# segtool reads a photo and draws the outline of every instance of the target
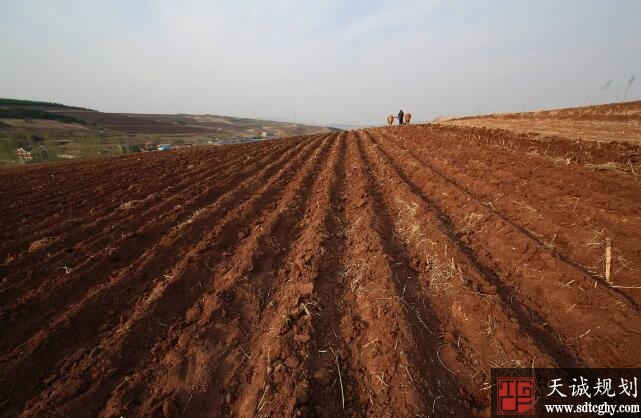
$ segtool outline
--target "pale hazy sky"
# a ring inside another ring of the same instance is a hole
[[[64,1],[0,0],[0,97],[48,100],[113,112],[168,113],[205,113],[252,117],[273,117],[325,124],[381,124],[387,114],[403,109],[412,112],[416,120],[429,120],[437,116],[527,110],[610,102],[622,99],[627,82],[634,73],[637,77],[628,94],[628,100],[641,98],[641,0],[458,1],[359,1],[341,0],[319,1],[182,1],[176,0]]]

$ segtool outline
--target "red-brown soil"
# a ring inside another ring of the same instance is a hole
[[[611,287],[604,278],[605,239],[612,239],[612,278],[615,286],[641,287],[641,180],[634,169],[641,162],[638,145],[540,138],[487,129],[421,125],[324,134],[244,145],[213,147],[8,169],[0,172],[0,416],[122,417],[287,416],[489,416],[491,367],[633,367],[641,363],[641,289]],[[611,162],[630,169],[601,169]]]

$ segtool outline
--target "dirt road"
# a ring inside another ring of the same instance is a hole
[[[0,413],[4,416],[126,417],[135,416],[488,416],[491,367],[573,366],[632,367],[641,362],[641,289],[611,287],[604,279],[605,239],[612,239],[612,278],[614,286],[641,287],[641,182],[634,167],[641,162],[639,146],[531,138],[488,129],[419,125],[326,134],[243,145],[214,147],[10,169],[0,172]]]

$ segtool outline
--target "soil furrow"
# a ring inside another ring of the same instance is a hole
[[[129,266],[104,286],[93,289],[82,301],[71,306],[71,310],[56,322],[67,333],[73,333],[75,340],[81,341],[86,338],[99,338],[94,329],[101,329],[100,325],[88,325],[88,321],[108,321],[107,330],[119,324],[126,325],[128,316],[114,317],[110,312],[115,312],[120,305],[126,310],[140,290],[145,296],[168,280],[162,275],[171,265],[173,258],[170,251],[172,245],[177,245],[181,248],[190,248],[179,243],[181,239],[186,241],[208,221],[207,215],[215,214],[232,208],[239,197],[232,194],[225,201],[223,206],[219,205],[199,215],[199,219],[185,228],[192,233],[183,232],[166,243],[159,242],[155,247],[161,246],[167,249],[152,248],[143,254],[153,254],[158,257],[151,271],[149,263],[152,259],[141,257],[142,264]],[[73,354],[77,346],[70,346],[64,343],[59,330],[55,335],[48,332],[36,334],[36,339],[27,345],[33,351],[32,355],[21,354],[21,360],[16,366],[8,369],[9,376],[16,376],[14,381],[31,381],[35,383],[44,378],[49,378],[51,372],[44,372],[42,376],[30,376],[28,371],[32,364],[37,364],[39,357],[47,356],[51,358],[52,353],[58,353],[59,359]],[[245,207],[260,207],[277,198],[278,194],[273,194],[270,188],[287,181],[297,163],[303,164],[307,155],[317,146],[312,142],[313,147],[298,155],[284,167],[280,168],[277,175],[264,185],[261,192],[252,196]],[[87,315],[96,306],[108,306],[112,309],[105,315]],[[236,232],[231,232],[242,219],[238,219],[227,223],[230,235],[240,238]],[[250,195],[253,185],[247,184],[242,187],[242,193]],[[142,274],[140,278],[132,289],[131,274]],[[82,349],[74,354],[81,358],[87,354]],[[205,243],[210,242],[206,235],[198,240]],[[73,327],[67,322],[70,317],[75,318]],[[208,271],[204,265],[198,264],[198,269]],[[186,254],[178,255],[186,261]],[[79,335],[77,330],[82,330],[83,336]],[[167,275],[175,280],[170,271]],[[141,289],[136,292],[135,287]]]
[[[458,391],[445,370],[440,368],[431,356],[435,356],[437,348],[433,343],[431,331],[423,318],[428,318],[422,307],[417,307],[410,289],[414,290],[416,276],[406,263],[404,249],[388,241],[392,233],[389,223],[390,218],[377,201],[379,195],[370,172],[370,168],[364,160],[357,137],[353,136],[350,142],[349,160],[351,169],[348,178],[348,200],[346,205],[348,260],[346,267],[345,279],[350,291],[354,293],[354,307],[343,324],[348,332],[348,354],[344,360],[344,368],[354,371],[354,378],[361,389],[359,394],[361,411],[368,415],[383,415],[393,407],[401,415],[427,414],[439,400],[439,408],[449,412],[459,410],[457,406],[440,394],[444,390]]]
[[[418,187],[401,171],[395,165],[388,155],[378,147],[372,147],[378,152],[389,168],[386,172],[387,177],[398,177],[409,188],[412,193],[421,199],[421,204],[426,206],[427,212],[434,214],[442,232],[447,236],[450,243],[453,247],[457,259],[463,259],[477,271],[482,279],[489,285],[484,290],[486,294],[499,296],[505,309],[510,311],[518,321],[520,329],[528,333],[533,340],[537,342],[544,352],[554,358],[557,365],[572,366],[578,366],[577,360],[569,349],[564,345],[545,327],[547,323],[540,318],[537,312],[518,304],[511,303],[515,295],[513,290],[501,281],[496,271],[480,262],[474,249],[462,240],[453,226],[451,217],[438,206],[435,200],[431,198]]]
[[[622,284],[634,284],[635,275],[634,266],[629,260],[639,259],[641,255],[641,241],[635,231],[641,228],[641,213],[633,198],[641,191],[638,183],[632,179],[612,178],[604,184],[605,179],[595,186],[594,181],[596,173],[577,176],[574,171],[558,168],[541,156],[529,156],[532,162],[539,160],[536,164],[523,165],[521,161],[500,151],[491,153],[491,162],[500,166],[499,170],[492,167],[483,156],[488,154],[489,150],[483,150],[480,145],[466,144],[473,157],[467,158],[446,148],[439,148],[438,156],[429,151],[412,136],[395,137],[398,142],[446,178],[469,193],[469,189],[473,188],[486,205],[534,239],[553,246],[555,251],[569,263],[581,268],[596,278],[603,273],[602,260],[606,235],[614,238],[616,244],[613,270],[619,273],[613,278]],[[625,222],[621,222],[611,211],[616,208],[617,214],[626,214]],[[459,161],[455,169],[448,161]],[[627,202],[620,199],[623,194],[629,196]],[[617,198],[611,199],[614,191]]]
[[[221,212],[232,206],[237,193],[240,199],[252,191],[251,186],[237,182],[229,182],[228,191],[212,196],[212,204],[196,208],[185,208],[183,217],[168,216],[166,221],[152,224],[153,230],[145,230],[145,225],[130,236],[131,240],[122,240],[120,247],[116,241],[106,250],[106,257],[99,257],[100,253],[90,256],[69,274],[60,274],[60,279],[47,285],[36,288],[35,292],[26,291],[25,295],[7,308],[10,313],[3,321],[17,333],[24,329],[28,331],[32,324],[38,323],[38,319],[64,307],[64,301],[74,298],[67,292],[82,293],[93,286],[100,286],[119,274],[118,270],[121,266],[125,266],[121,273],[125,273],[131,270],[132,264],[140,260],[145,266],[154,260],[142,257],[149,252],[149,248],[162,244],[160,248],[179,243],[181,238],[189,240],[191,231],[197,231],[198,223],[207,222],[210,208]],[[256,180],[267,179],[287,163],[290,154],[287,153],[280,158],[274,160],[256,173]],[[49,298],[49,305],[42,305],[41,298]],[[18,322],[24,315],[29,318],[31,322]],[[37,306],[36,314],[26,315],[25,313],[33,310]],[[308,148],[314,141],[300,144]],[[190,216],[188,220],[183,219],[186,215]],[[131,250],[131,245],[137,249]]]
[[[461,222],[449,214],[479,212],[488,215],[478,203],[471,203],[464,195],[457,199],[455,189],[437,176],[427,177],[420,175],[415,167],[410,174],[421,186],[410,180],[408,175],[396,168],[399,175],[415,192],[427,201],[425,189],[433,188],[432,195],[437,196],[436,190],[445,192],[446,199],[439,196],[438,201],[433,200],[429,203],[439,212],[443,223],[458,243],[460,249],[486,273],[486,277],[496,286],[502,299],[512,301],[523,321],[534,318],[539,323],[549,324],[548,337],[539,332],[535,339],[548,342],[548,346],[559,364],[567,364],[571,348],[576,365],[594,364],[594,358],[601,358],[607,353],[613,364],[621,366],[625,356],[614,355],[608,347],[602,355],[597,354],[585,339],[577,340],[574,330],[583,327],[590,329],[594,336],[586,338],[611,338],[612,334],[633,331],[636,320],[634,313],[623,307],[604,288],[594,288],[591,281],[580,288],[581,294],[572,284],[584,278],[573,269],[563,269],[555,263],[556,273],[557,279],[544,282],[524,279],[518,280],[523,275],[519,268],[526,264],[536,271],[544,270],[550,257],[520,259],[521,249],[526,248],[530,240],[526,237],[521,239],[502,225],[498,228],[491,229],[491,219],[475,226],[475,233],[464,240],[465,234],[460,232]],[[552,304],[552,300],[563,305],[575,306],[573,312],[564,316],[560,321],[557,308]],[[617,314],[626,319],[624,328],[620,329],[605,318]],[[391,158],[387,152],[397,153],[391,146],[388,150],[379,149],[386,159]],[[582,294],[590,294],[594,304],[586,304]],[[541,303],[542,291],[550,295],[546,305]],[[401,160],[408,166],[413,159],[407,157]],[[632,348],[620,348],[625,352]],[[632,339],[631,344],[636,344]]]
[[[517,133],[502,129],[493,129],[469,127],[447,126],[436,124],[430,124],[426,126],[403,127],[401,131],[407,132],[417,128],[426,128],[437,133],[441,137],[446,137],[451,140],[462,141],[473,141],[484,144],[485,148],[495,147],[504,149],[514,153],[518,159],[523,159],[525,154],[543,155],[555,158],[570,158],[572,162],[579,164],[586,163],[605,163],[613,161],[626,164],[630,161],[636,164],[641,157],[641,146],[633,143],[626,143],[587,141],[561,137],[542,137],[535,133],[531,134]]]
[[[202,190],[202,184],[211,174],[211,166],[215,165],[221,178],[235,175],[234,169],[240,162],[245,163],[252,160],[261,160],[275,157],[272,148],[267,148],[249,156],[244,151],[230,161],[221,163],[222,156],[216,160],[198,163],[198,169],[193,170],[196,164],[188,164],[181,177],[168,170],[164,177],[149,173],[154,180],[151,184],[130,185],[119,190],[111,190],[106,194],[113,204],[105,209],[101,207],[73,207],[63,215],[68,219],[80,219],[72,234],[61,234],[68,226],[65,219],[56,220],[56,224],[63,224],[49,228],[43,228],[34,222],[30,227],[36,234],[22,238],[23,243],[11,243],[11,248],[23,248],[22,254],[12,254],[11,270],[20,269],[21,263],[29,265],[36,259],[48,253],[51,249],[45,238],[50,238],[49,242],[66,249],[70,247],[81,245],[83,249],[90,245],[82,245],[82,241],[91,237],[92,232],[105,230],[106,225],[113,230],[113,226],[124,220],[137,221],[138,216],[159,216],[167,208],[171,208],[182,196],[208,196],[209,189]],[[83,217],[89,212],[96,219],[91,222],[82,222]],[[33,242],[41,242],[45,239],[43,244],[32,250]],[[98,193],[91,197],[97,201],[103,200]],[[292,148],[287,144],[281,144],[279,149]],[[190,202],[186,200],[183,205],[188,206]],[[52,220],[47,218],[46,224],[50,224]],[[53,258],[60,255],[54,253]],[[21,259],[26,256],[26,260]]]
[[[259,298],[255,321],[251,322],[244,332],[247,337],[243,343],[251,352],[251,356],[242,367],[231,368],[226,381],[233,389],[230,409],[231,415],[246,416],[253,414],[291,416],[304,414],[311,408],[309,396],[310,379],[309,372],[305,365],[313,347],[309,343],[312,326],[313,316],[319,308],[314,298],[314,279],[318,272],[319,260],[327,254],[323,242],[326,232],[322,229],[324,217],[327,213],[331,178],[336,166],[339,152],[344,149],[343,134],[335,134],[331,151],[326,155],[313,176],[304,181],[309,184],[303,187],[302,200],[293,208],[289,208],[289,215],[279,220],[272,233],[280,250],[273,254],[268,251],[260,256],[271,260],[267,269],[258,268],[260,277],[273,276],[258,293]],[[289,223],[287,236],[278,234],[285,222]],[[250,282],[255,282],[255,278],[249,275]],[[272,396],[278,391],[279,397]]]
[[[364,145],[365,153],[381,191],[380,200],[394,217],[388,221],[394,230],[389,240],[400,241],[407,253],[405,261],[415,273],[413,297],[414,303],[423,323],[440,325],[434,330],[438,364],[456,373],[458,384],[464,387],[459,397],[467,409],[488,407],[484,389],[489,381],[490,367],[517,367],[535,363],[540,367],[556,365],[552,357],[537,347],[537,341],[520,331],[520,327],[513,314],[496,295],[495,287],[488,285],[475,265],[456,251],[452,251],[450,238],[443,232],[438,216],[389,167],[389,162],[378,156],[371,145]]]
[[[622,298],[626,300],[631,308],[639,311],[640,307],[637,301],[628,292],[614,288],[610,288],[605,281],[601,274],[597,274],[592,270],[588,269],[583,265],[568,257],[552,242],[546,242],[542,240],[542,235],[536,234],[520,224],[513,221],[512,218],[513,211],[507,210],[508,214],[502,212],[496,209],[493,204],[489,204],[481,198],[479,194],[472,191],[467,187],[459,183],[454,179],[445,174],[445,172],[433,165],[424,158],[419,157],[411,150],[405,147],[405,150],[409,156],[425,166],[443,180],[456,188],[459,192],[463,193],[477,203],[483,206],[483,210],[496,217],[510,226],[537,244],[541,252],[546,252],[579,271],[578,277],[584,278],[589,277],[600,284],[599,291],[609,292],[611,298]],[[638,247],[638,237],[635,235],[631,246],[635,248]],[[630,224],[627,228],[631,231],[635,231],[635,224]],[[594,283],[590,281],[585,285],[590,285]],[[558,175],[554,177],[562,177]]]
[[[131,174],[126,170],[118,170],[119,166],[126,166],[134,156],[128,156],[115,159],[110,163],[88,170],[82,165],[77,165],[75,170],[70,167],[62,172],[52,169],[51,177],[59,187],[53,187],[48,183],[43,184],[39,189],[47,189],[39,194],[14,192],[14,204],[8,207],[7,215],[18,206],[28,204],[32,207],[41,208],[34,205],[39,204],[43,207],[53,204],[59,207],[59,203],[68,203],[71,196],[76,201],[91,205],[91,198],[96,196],[96,190],[87,187],[87,183],[92,184],[99,184],[104,176],[109,176],[112,182],[104,184],[97,191],[97,195],[102,197],[118,191],[118,186],[124,183],[133,185],[142,184],[152,188],[157,184],[153,182],[145,181],[145,177],[131,178]],[[199,165],[203,162],[219,163],[242,156],[247,151],[257,151],[259,147],[248,145],[243,145],[235,149],[231,149],[228,154],[218,147],[204,150],[185,150],[175,151],[175,159],[186,166],[190,164]],[[135,160],[141,164],[140,170],[151,176],[157,176],[162,175],[162,179],[170,179],[175,178],[175,173],[168,171],[160,159],[152,158],[141,159],[138,155]],[[277,141],[259,148],[267,148],[280,145]],[[159,184],[166,184],[162,180]]]
[[[350,134],[343,134],[340,139],[341,147],[333,163],[323,200],[324,213],[318,208],[312,219],[323,220],[315,224],[319,230],[313,229],[307,233],[309,241],[304,249],[306,253],[298,264],[302,277],[307,276],[313,285],[313,293],[306,305],[311,313],[311,330],[306,334],[305,341],[309,346],[310,354],[304,361],[309,384],[307,392],[308,403],[301,410],[302,415],[331,416],[350,415],[350,408],[358,408],[356,401],[350,394],[361,392],[357,383],[344,367],[339,378],[340,359],[345,360],[341,356],[346,352],[349,339],[349,322],[347,328],[342,327],[349,319],[346,315],[349,310],[347,298],[346,287],[343,282],[346,259],[346,229],[345,206],[347,199],[347,143]],[[344,390],[341,386],[343,382],[343,373],[347,390],[347,413],[343,404]]]
[[[260,217],[242,244],[234,250],[232,254],[215,268],[211,284],[206,287],[198,302],[192,306],[184,320],[178,324],[181,337],[176,348],[176,336],[171,337],[171,331],[165,341],[154,350],[154,356],[161,365],[161,370],[174,370],[178,367],[187,369],[180,382],[149,386],[150,382],[165,382],[165,373],[161,373],[149,364],[140,366],[134,375],[128,377],[132,383],[119,386],[108,402],[106,410],[116,413],[133,410],[146,411],[178,405],[186,405],[187,398],[191,409],[204,404],[215,410],[229,410],[234,382],[222,382],[217,373],[222,366],[228,375],[236,363],[245,361],[246,355],[242,347],[249,351],[251,346],[244,339],[249,337],[248,329],[253,319],[239,315],[244,312],[256,319],[257,312],[264,304],[265,290],[274,267],[272,259],[264,256],[268,253],[272,256],[281,253],[281,245],[287,245],[287,241],[282,234],[292,233],[291,228],[277,228],[284,219],[289,219],[291,200],[307,188],[322,160],[322,156],[329,144],[327,139],[299,173],[299,180],[289,183],[278,205],[271,205],[270,209]],[[176,363],[174,349],[186,351],[184,357],[194,361]],[[230,397],[226,398],[220,391],[219,385],[226,387]],[[138,395],[145,396],[143,400],[136,400]],[[217,335],[226,336],[219,339]]]
[[[137,259],[147,246],[151,244],[173,227],[186,221],[193,215],[193,208],[206,208],[231,189],[235,188],[244,177],[267,166],[275,167],[274,163],[284,161],[309,141],[302,141],[274,160],[276,156],[268,156],[249,165],[244,169],[231,174],[209,187],[202,187],[201,183],[207,180],[211,175],[206,176],[199,182],[194,181],[194,190],[198,192],[193,197],[194,191],[188,189],[180,193],[174,193],[173,198],[165,199],[158,198],[141,214],[129,214],[128,224],[117,224],[103,233],[97,233],[89,228],[83,234],[73,233],[66,241],[73,241],[66,245],[56,242],[56,246],[62,248],[59,259],[54,255],[49,254],[46,270],[39,275],[42,279],[38,280],[38,270],[32,270],[28,280],[29,288],[20,285],[24,280],[13,283],[5,289],[0,297],[0,302],[12,299],[21,292],[30,298],[22,303],[31,303],[39,295],[30,290],[51,292],[51,284],[42,287],[41,281],[49,277],[54,286],[58,285],[61,277],[65,278],[63,285],[70,286],[73,280],[69,281],[63,268],[67,266],[73,270],[88,273],[95,271],[105,270],[107,265],[117,266],[125,265]],[[16,267],[16,275],[21,273],[20,267]],[[16,278],[8,277],[9,282],[14,282]],[[77,241],[87,237],[89,242]],[[141,225],[139,218],[147,221]],[[75,252],[75,247],[82,250]],[[68,245],[72,245],[70,253]],[[34,261],[38,258],[34,253]],[[97,263],[93,260],[102,260]],[[139,207],[145,208],[144,204]]]
[[[112,226],[118,218],[131,217],[138,208],[148,208],[152,205],[143,200],[153,198],[157,201],[163,202],[167,196],[177,197],[181,195],[178,191],[186,192],[186,188],[200,185],[200,177],[210,175],[211,165],[218,165],[221,176],[240,162],[246,162],[254,156],[269,155],[270,147],[265,150],[255,147],[252,157],[245,152],[237,152],[236,159],[222,161],[224,154],[210,161],[206,160],[201,156],[197,159],[185,160],[180,176],[173,171],[160,167],[161,172],[147,172],[149,177],[141,176],[131,181],[114,181],[109,184],[120,188],[112,187],[100,192],[101,187],[94,189],[92,193],[85,198],[67,196],[64,207],[45,199],[48,207],[59,207],[53,215],[47,215],[43,225],[36,222],[33,216],[29,217],[30,224],[22,229],[36,232],[24,234],[13,233],[13,236],[21,238],[22,244],[12,243],[10,249],[22,248],[21,253],[11,255],[11,269],[19,268],[21,254],[37,257],[49,250],[47,243],[58,243],[59,238],[71,243],[79,243],[78,234],[84,230],[90,232],[104,229],[110,220]],[[90,184],[100,182],[107,173],[100,175],[93,175],[84,180]],[[67,226],[68,220],[76,224],[72,234],[60,234]],[[109,199],[112,204],[96,206],[88,202],[103,201]],[[94,220],[90,222],[83,221],[89,214]],[[278,146],[283,149],[287,149],[289,144],[283,143]],[[5,254],[5,258],[9,256],[3,249],[0,254]],[[26,204],[33,211],[34,205]],[[86,201],[89,205],[77,204]],[[91,189],[89,186],[79,190]],[[123,204],[127,210],[123,211]],[[150,177],[153,181],[149,182]]]

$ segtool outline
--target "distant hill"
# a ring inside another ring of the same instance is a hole
[[[11,119],[38,119],[53,120],[68,123],[78,123],[82,124],[86,122],[79,119],[62,114],[53,113],[40,109],[24,107],[26,108],[16,107],[6,108],[0,107],[0,119],[4,118]]]
[[[266,131],[270,137],[281,137],[301,135],[323,132],[330,132],[331,128],[296,123],[215,115],[157,114],[109,113],[51,102],[0,98],[0,119],[6,118],[21,119],[27,118],[36,119],[48,119],[64,122],[89,124],[100,130],[126,134],[214,134],[223,138],[241,138],[261,136]]]
[[[25,161],[24,152],[31,153],[28,162],[53,161],[63,159],[85,158],[100,155],[115,155],[156,149],[159,144],[170,144],[175,148],[203,145],[228,144],[331,132],[336,129],[289,122],[214,115],[109,113],[52,102],[0,98],[0,165],[14,164]]]
[[[48,102],[27,100],[6,98],[0,98],[0,106],[31,106],[29,107],[37,106],[41,106],[61,108],[78,108],[76,107],[68,106],[63,104],[52,102]]]

